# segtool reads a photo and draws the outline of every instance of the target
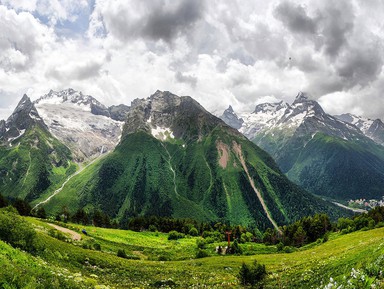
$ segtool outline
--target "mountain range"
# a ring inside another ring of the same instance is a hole
[[[240,131],[249,139],[272,155],[283,172],[293,181],[314,194],[342,201],[360,198],[375,198],[380,199],[384,194],[384,147],[382,146],[384,137],[384,126],[380,119],[372,120],[347,114],[335,116],[325,113],[319,103],[311,99],[307,94],[300,92],[292,104],[283,102],[258,104],[252,113],[245,113],[237,115],[231,106],[226,110],[221,117],[226,123]]]
[[[1,179],[0,190],[5,196],[25,198],[35,207],[43,206],[49,213],[55,214],[66,208],[72,212],[81,208],[102,210],[112,217],[122,221],[134,216],[147,216],[152,215],[191,218],[207,221],[219,221],[250,226],[261,229],[288,223],[301,217],[319,212],[325,212],[335,217],[345,214],[343,210],[308,193],[287,179],[271,157],[242,134],[205,110],[199,103],[187,96],[180,97],[168,92],[157,91],[147,99],[135,99],[129,107],[125,105],[106,107],[92,97],[70,89],[58,92],[52,91],[33,102],[25,95],[9,119],[0,123],[0,171]]]

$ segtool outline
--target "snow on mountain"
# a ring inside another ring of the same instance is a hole
[[[39,114],[46,124],[53,135],[68,146],[72,150],[79,161],[89,158],[101,152],[105,152],[114,149],[120,139],[121,135],[123,122],[114,120],[110,117],[108,109],[101,103],[91,96],[85,95],[72,89],[68,89],[59,92],[51,91],[34,102]]]
[[[294,134],[300,127],[310,133],[320,131],[346,139],[352,138],[361,132],[353,125],[348,124],[330,115],[326,114],[318,103],[310,98],[306,93],[299,92],[294,101],[291,105],[281,101],[277,103],[265,103],[257,105],[255,109],[252,113],[240,113],[236,115],[233,111],[232,114],[237,116],[243,120],[242,125],[237,129],[248,138],[252,140],[259,134],[275,130],[277,130],[285,134]],[[229,122],[227,118],[221,117],[227,124],[237,128],[231,124],[234,122]]]
[[[336,115],[335,117],[340,120],[353,125],[360,129],[365,135],[373,140],[378,143],[382,145],[384,144],[384,123],[379,119],[374,120],[367,118],[359,116],[358,116],[348,113],[340,115]]]

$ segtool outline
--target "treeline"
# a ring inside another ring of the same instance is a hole
[[[280,232],[274,229],[268,228],[263,235],[262,243],[284,246],[289,246],[300,247],[307,244],[318,241],[324,242],[328,240],[328,234],[331,232],[338,232],[345,234],[360,230],[367,230],[380,227],[384,227],[384,207],[377,207],[365,213],[357,214],[350,218],[339,218],[337,223],[331,223],[327,214],[317,214],[312,217],[305,217],[287,226],[280,227]]]
[[[256,228],[247,228],[239,225],[233,226],[223,223],[212,223],[202,222],[192,219],[180,219],[169,217],[150,216],[136,217],[132,217],[122,220],[119,224],[116,220],[111,220],[107,214],[97,209],[91,212],[79,208],[74,214],[70,214],[69,210],[64,206],[63,209],[55,216],[55,220],[65,222],[72,222],[85,225],[93,225],[99,227],[127,229],[137,231],[157,231],[167,233],[173,231],[184,235],[201,236],[206,240],[210,242],[223,241],[227,239],[228,233],[231,241],[235,240],[239,243],[252,242],[258,242],[273,245],[277,245],[281,250],[285,247],[300,247],[313,242],[319,241],[324,242],[328,240],[328,233],[338,231],[344,234],[360,230],[366,230],[384,226],[384,207],[377,207],[365,213],[356,215],[350,218],[341,218],[335,223],[331,223],[329,216],[325,214],[317,214],[313,216],[305,217],[291,224],[280,227],[279,230],[268,228],[262,235]],[[0,207],[5,207],[10,204],[17,210],[20,215],[26,216],[30,215],[41,218],[47,218],[44,208],[40,207],[36,210],[32,211],[30,205],[26,201],[19,199],[7,200],[0,193]]]

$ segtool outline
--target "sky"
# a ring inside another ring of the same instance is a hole
[[[167,90],[179,95],[191,95],[209,111],[219,114],[230,104],[237,112],[252,111],[257,103],[284,100],[291,103],[299,91],[307,92],[312,99],[318,100],[327,113],[336,114],[348,112],[372,118],[384,118],[384,0],[270,0],[175,0],[0,0],[0,119],[7,119],[25,92],[33,100],[51,91],[71,88],[93,96],[106,105],[123,103],[129,105],[134,98],[146,98],[158,90]]]

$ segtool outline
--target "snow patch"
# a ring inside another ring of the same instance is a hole
[[[156,138],[160,140],[164,141],[169,137],[173,139],[174,139],[174,135],[173,132],[170,128],[161,127],[151,128],[151,134]]]

